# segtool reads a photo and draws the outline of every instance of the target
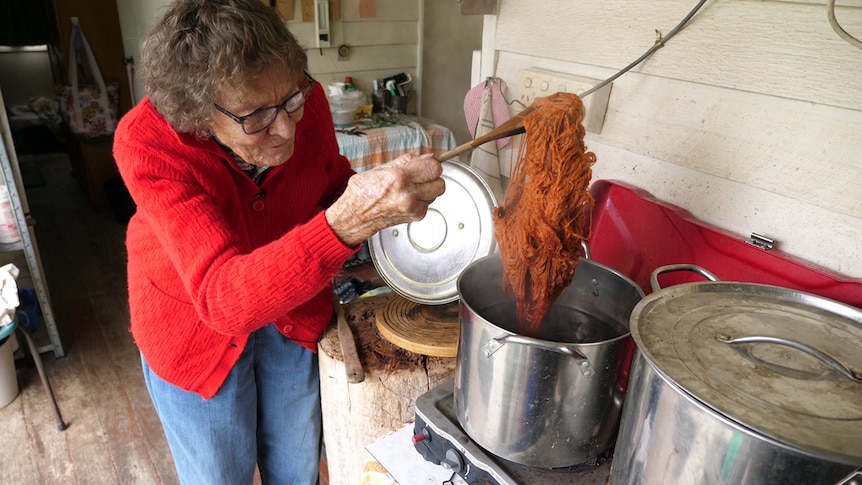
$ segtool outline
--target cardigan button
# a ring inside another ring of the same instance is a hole
[[[252,203],[252,209],[256,211],[261,211],[264,209],[265,205],[264,201],[262,199],[258,198],[259,199],[255,199]]]
[[[283,334],[287,334],[291,333],[294,328],[294,326],[289,324],[287,325],[285,325],[282,330]]]

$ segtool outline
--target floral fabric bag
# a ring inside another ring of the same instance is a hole
[[[72,31],[69,45],[70,53],[68,61],[70,85],[56,87],[62,112],[71,132],[84,141],[93,141],[113,134],[116,126],[119,104],[118,90],[120,83],[113,82],[105,84],[91,49],[76,17],[72,17]],[[88,72],[93,84],[79,84],[80,79],[85,79]]]

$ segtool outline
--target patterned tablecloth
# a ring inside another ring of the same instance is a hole
[[[410,153],[418,155],[432,153],[436,156],[455,147],[455,138],[451,131],[447,128],[424,118],[404,116],[405,124],[379,128],[363,129],[360,134],[352,134],[341,131],[335,132],[341,153],[348,159],[355,170],[361,172],[392,160],[405,153]]]

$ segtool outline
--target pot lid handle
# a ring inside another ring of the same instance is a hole
[[[650,281],[652,289],[654,292],[662,289],[658,281],[658,277],[660,274],[677,271],[688,271],[700,274],[707,279],[714,282],[719,281],[719,279],[711,272],[699,266],[691,264],[673,264],[659,267],[653,271]]]
[[[828,366],[855,382],[862,383],[862,373],[853,370],[844,365],[836,359],[824,352],[803,343],[779,337],[761,336],[753,336],[733,338],[719,333],[716,338],[721,342],[732,345],[737,344],[757,344],[762,343],[782,345],[790,347],[799,350],[816,358]],[[750,359],[758,360],[749,353],[745,352]]]
[[[591,377],[595,372],[589,361],[575,346],[528,337],[516,334],[508,334],[489,340],[482,348],[483,355],[488,358],[505,344],[519,344],[538,348],[549,351],[560,353],[568,356],[576,360],[580,370],[585,377]]]
[[[856,470],[846,477],[840,481],[837,485],[852,485],[857,482],[856,479],[862,479],[862,470]]]

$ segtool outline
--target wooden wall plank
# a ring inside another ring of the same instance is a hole
[[[343,18],[344,22],[387,20],[414,21],[418,21],[420,16],[419,5],[419,1],[389,0],[375,0],[376,6],[376,15],[375,19],[365,19],[360,17],[359,10],[359,0],[341,0],[343,8],[342,7]]]
[[[696,217],[741,234],[760,231],[774,234],[796,256],[828,268],[862,277],[856,240],[862,231],[862,195],[857,188],[862,182],[862,66],[862,52],[834,34],[826,18],[825,1],[730,0],[708,3],[689,25],[650,58],[614,82],[601,134],[588,133],[588,145],[603,149],[594,173],[633,183],[674,204],[691,209]],[[586,0],[573,9],[568,1],[552,0],[531,3],[501,0],[499,16],[486,19],[481,76],[496,75],[509,83],[509,99],[516,97],[521,69],[536,67],[602,80],[640,56],[654,41],[654,28],[667,32],[692,8],[691,1],[663,0],[636,5],[620,0]],[[835,13],[848,31],[862,33],[862,0],[845,0]],[[823,252],[824,237],[831,250]]]
[[[848,64],[847,59],[858,55],[859,50],[839,38],[826,20],[825,5],[767,1],[728,0],[706,4],[685,28],[647,61],[636,68],[639,72],[695,82],[816,102],[862,109],[862,62]],[[554,39],[554,58],[613,69],[621,68],[645,52],[654,42],[656,29],[666,34],[690,11],[692,2],[680,0],[636,4],[623,0],[610,0],[603,2],[581,2],[574,10],[566,0],[549,0],[540,7],[529,2],[502,2],[495,41],[497,50],[528,55],[547,49],[547,39]],[[845,9],[842,22],[847,31],[862,33],[862,14]],[[536,35],[535,25],[542,25],[542,36]]]
[[[798,200],[862,218],[862,203],[846,196],[862,185],[862,164],[858,163],[859,154],[852,151],[852,141],[862,142],[862,117],[856,112],[772,96],[764,96],[652,77],[627,80],[616,85],[601,139],[625,149],[654,156],[675,163],[774,192],[782,193]],[[835,182],[831,191],[816,190],[823,179]],[[808,140],[804,145],[797,142],[802,139]]]
[[[408,44],[366,47],[354,47],[350,49],[352,53],[349,59],[345,61],[339,61],[336,50],[324,48],[322,57],[318,50],[311,49],[308,55],[310,72],[317,76],[323,73],[330,72],[336,69],[343,72],[358,71],[383,70],[407,66],[416,67],[415,53],[411,51],[416,47]]]
[[[332,49],[340,44],[346,44],[352,47],[363,46],[378,46],[396,44],[411,44],[415,46],[418,42],[418,31],[416,23],[396,21],[383,21],[379,22],[358,22],[352,23],[340,22],[331,25]],[[288,28],[302,44],[313,47],[314,29],[313,23],[305,23],[293,22],[288,24]]]
[[[419,20],[418,1],[388,0],[376,0],[377,16],[373,19],[360,19],[358,15],[358,0],[340,0],[341,21],[331,23],[331,48],[314,48],[314,24],[296,20],[286,23],[301,44],[308,45],[309,69],[321,83],[342,81],[345,76],[352,76],[359,89],[367,93],[372,91],[371,81],[402,72],[415,76],[418,69]],[[350,46],[351,54],[346,60],[337,56],[337,47],[342,44]]]
[[[851,243],[858,240],[860,230],[860,219],[742,183],[718,177],[677,164],[663,162],[657,158],[631,152],[601,143],[588,135],[587,146],[596,153],[598,161],[593,168],[593,180],[606,179],[623,181],[648,191],[655,196],[685,208],[696,217],[713,226],[737,235],[740,240],[747,240],[752,232],[766,235],[776,241],[775,249],[791,254],[853,278],[861,278],[859,263],[862,259],[862,245]]]
[[[376,16],[376,4],[375,0],[360,0],[359,7],[359,17],[364,19],[375,18]]]
[[[314,22],[315,14],[315,0],[301,0],[300,8],[301,12],[301,22]],[[329,12],[329,18],[330,22],[340,21],[342,17],[341,12],[341,4],[340,0],[328,0]],[[292,14],[291,17],[284,17],[287,19],[293,19]],[[290,8],[292,11],[292,2]],[[287,5],[284,9],[288,9]]]
[[[862,164],[853,149],[854,143],[862,143],[862,116],[856,111],[809,103],[775,96],[765,96],[636,73],[629,73],[614,81],[604,126],[598,138],[602,142],[787,195],[817,205],[862,218],[862,204],[846,195],[851,188],[862,185]],[[533,57],[501,53],[497,71],[502,77],[515,80],[507,91],[507,99],[517,99],[517,81],[520,70],[537,64]],[[539,63],[538,67],[567,72],[579,72],[579,68],[566,64]],[[818,180],[835,181],[836,189],[828,193],[816,189]],[[804,144],[797,143],[800,139],[810,140]]]
[[[315,18],[314,11],[314,0],[301,0],[301,18],[302,22],[309,22],[313,23]]]
[[[496,0],[464,0],[461,5],[461,15],[494,15],[496,12]]]
[[[343,81],[345,76],[351,76],[358,89],[369,95],[373,91],[372,83],[374,79],[382,79],[403,72],[408,74],[416,80],[417,70],[415,56],[410,53],[411,46],[380,46],[367,48],[356,48],[348,61],[337,61],[337,54],[324,50],[324,56],[317,55],[317,51],[310,52],[309,59],[309,70],[319,82],[325,85],[332,82]],[[383,52],[387,55],[374,55],[373,52]]]
[[[294,4],[293,0],[276,0],[276,6],[277,10],[284,20],[292,20],[294,17]]]
[[[390,44],[417,44],[419,40],[417,26],[414,22],[392,21],[381,21],[377,22],[352,22],[343,24],[343,41],[352,46],[374,46]]]
[[[270,5],[275,2],[274,6],[280,17],[285,20],[292,20],[294,17],[294,5],[293,0],[260,0],[266,5]]]

